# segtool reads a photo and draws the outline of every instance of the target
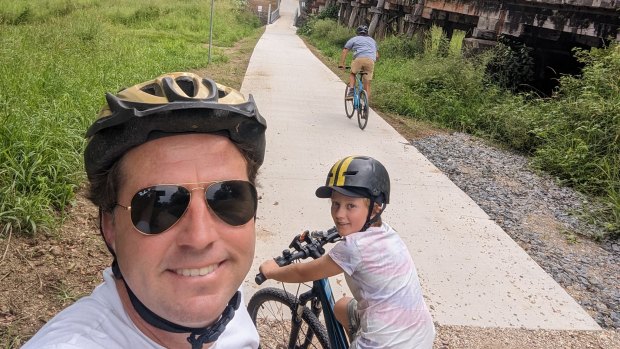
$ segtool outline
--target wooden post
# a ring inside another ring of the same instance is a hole
[[[374,36],[375,30],[376,32],[377,25],[381,16],[385,1],[386,0],[378,0],[378,2],[376,8],[372,9],[371,8],[371,12],[374,12],[369,28],[369,36]]]
[[[412,37],[420,22],[420,19],[424,8],[425,2],[425,0],[418,0],[414,8],[414,10],[410,20],[409,21],[409,26],[407,32],[407,37],[410,38]]]
[[[348,24],[348,28],[351,28],[355,26],[358,13],[359,9],[359,3],[356,2],[353,7],[349,19]]]

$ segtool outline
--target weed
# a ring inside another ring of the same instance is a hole
[[[104,92],[118,90],[168,71],[181,71],[207,67],[207,42],[210,28],[208,4],[198,0],[187,0],[172,5],[164,0],[120,0],[101,6],[100,0],[34,0],[29,3],[0,0],[0,74],[0,231],[13,231],[25,234],[54,230],[63,217],[65,208],[74,198],[74,193],[84,180],[82,153],[85,144],[84,133],[103,103]],[[236,42],[257,32],[260,24],[256,17],[240,9],[238,4],[226,0],[217,3],[214,19],[214,64],[228,59],[220,48],[232,46]]]

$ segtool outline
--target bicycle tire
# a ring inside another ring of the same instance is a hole
[[[358,124],[361,130],[364,130],[368,122],[369,111],[368,100],[366,91],[362,90],[363,91],[360,91],[359,105],[357,111]]]
[[[349,91],[349,87],[350,86],[346,85],[344,98],[345,110],[346,115],[349,119],[352,118],[355,112],[354,104],[354,100],[352,99],[347,99],[348,91]]]
[[[251,298],[248,304],[248,311],[252,320],[256,327],[260,338],[260,348],[265,349],[312,349],[316,348],[329,349],[330,347],[327,331],[310,308],[304,307],[300,323],[296,324],[293,318],[294,308],[298,298],[282,289],[274,288],[265,288],[256,292]]]

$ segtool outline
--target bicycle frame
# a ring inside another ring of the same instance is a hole
[[[300,303],[305,306],[306,303],[314,299],[318,299],[320,303],[321,307],[317,304],[313,302],[311,303],[313,313],[318,317],[322,309],[325,323],[330,342],[331,349],[348,349],[348,343],[344,329],[341,324],[337,321],[333,310],[335,303],[332,290],[328,280],[326,279],[320,279],[313,282],[312,290],[302,293],[299,297]]]
[[[354,96],[353,105],[354,109],[358,109],[360,106],[360,96],[362,89],[363,91],[362,75],[359,71],[356,75],[355,79]]]
[[[295,294],[283,290],[284,294],[289,294],[288,300],[282,302],[289,304],[292,314],[292,324],[289,348],[297,347],[293,341],[297,341],[301,323],[309,315],[314,317],[320,327],[322,327],[318,321],[322,311],[325,322],[325,328],[320,331],[315,330],[314,333],[322,333],[322,343],[329,343],[330,349],[349,349],[349,344],[344,329],[335,316],[334,309],[335,303],[332,289],[327,278],[313,281],[310,290]],[[281,266],[288,265],[295,261],[311,257],[315,259],[320,257],[326,252],[322,245],[335,242],[341,239],[335,227],[325,232],[311,232],[307,231],[295,237],[289,246],[289,250],[283,250],[282,256],[275,258],[276,263]],[[248,306],[257,309],[263,301],[259,300],[264,294],[256,298],[258,303],[252,302],[258,293],[251,298]],[[262,284],[267,278],[260,272],[255,279],[257,284]],[[251,316],[257,316],[255,310],[250,310]],[[313,332],[309,332],[306,340],[312,337]],[[266,290],[277,288],[267,288]],[[257,320],[253,317],[253,321]]]

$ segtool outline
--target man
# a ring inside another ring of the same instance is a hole
[[[357,36],[352,38],[347,41],[342,51],[340,59],[339,68],[344,69],[344,63],[349,51],[353,49],[353,60],[351,63],[351,72],[348,86],[349,86],[348,94],[347,98],[352,98],[355,84],[355,76],[359,71],[363,71],[366,73],[363,77],[363,87],[367,94],[368,99],[370,99],[370,86],[373,75],[375,61],[379,58],[379,54],[376,41],[372,37],[368,36],[368,26],[362,25],[356,29]]]
[[[100,208],[100,230],[114,259],[111,268],[104,270],[104,281],[93,292],[60,313],[46,324],[23,348],[258,348],[258,335],[243,304],[239,288],[250,268],[254,256],[257,195],[254,185],[257,172],[264,159],[266,123],[259,113],[251,96],[247,102],[237,91],[191,73],[172,73],[126,89],[115,95],[107,94],[107,105],[87,133],[89,141],[85,151],[85,165],[90,185],[89,198]]]

